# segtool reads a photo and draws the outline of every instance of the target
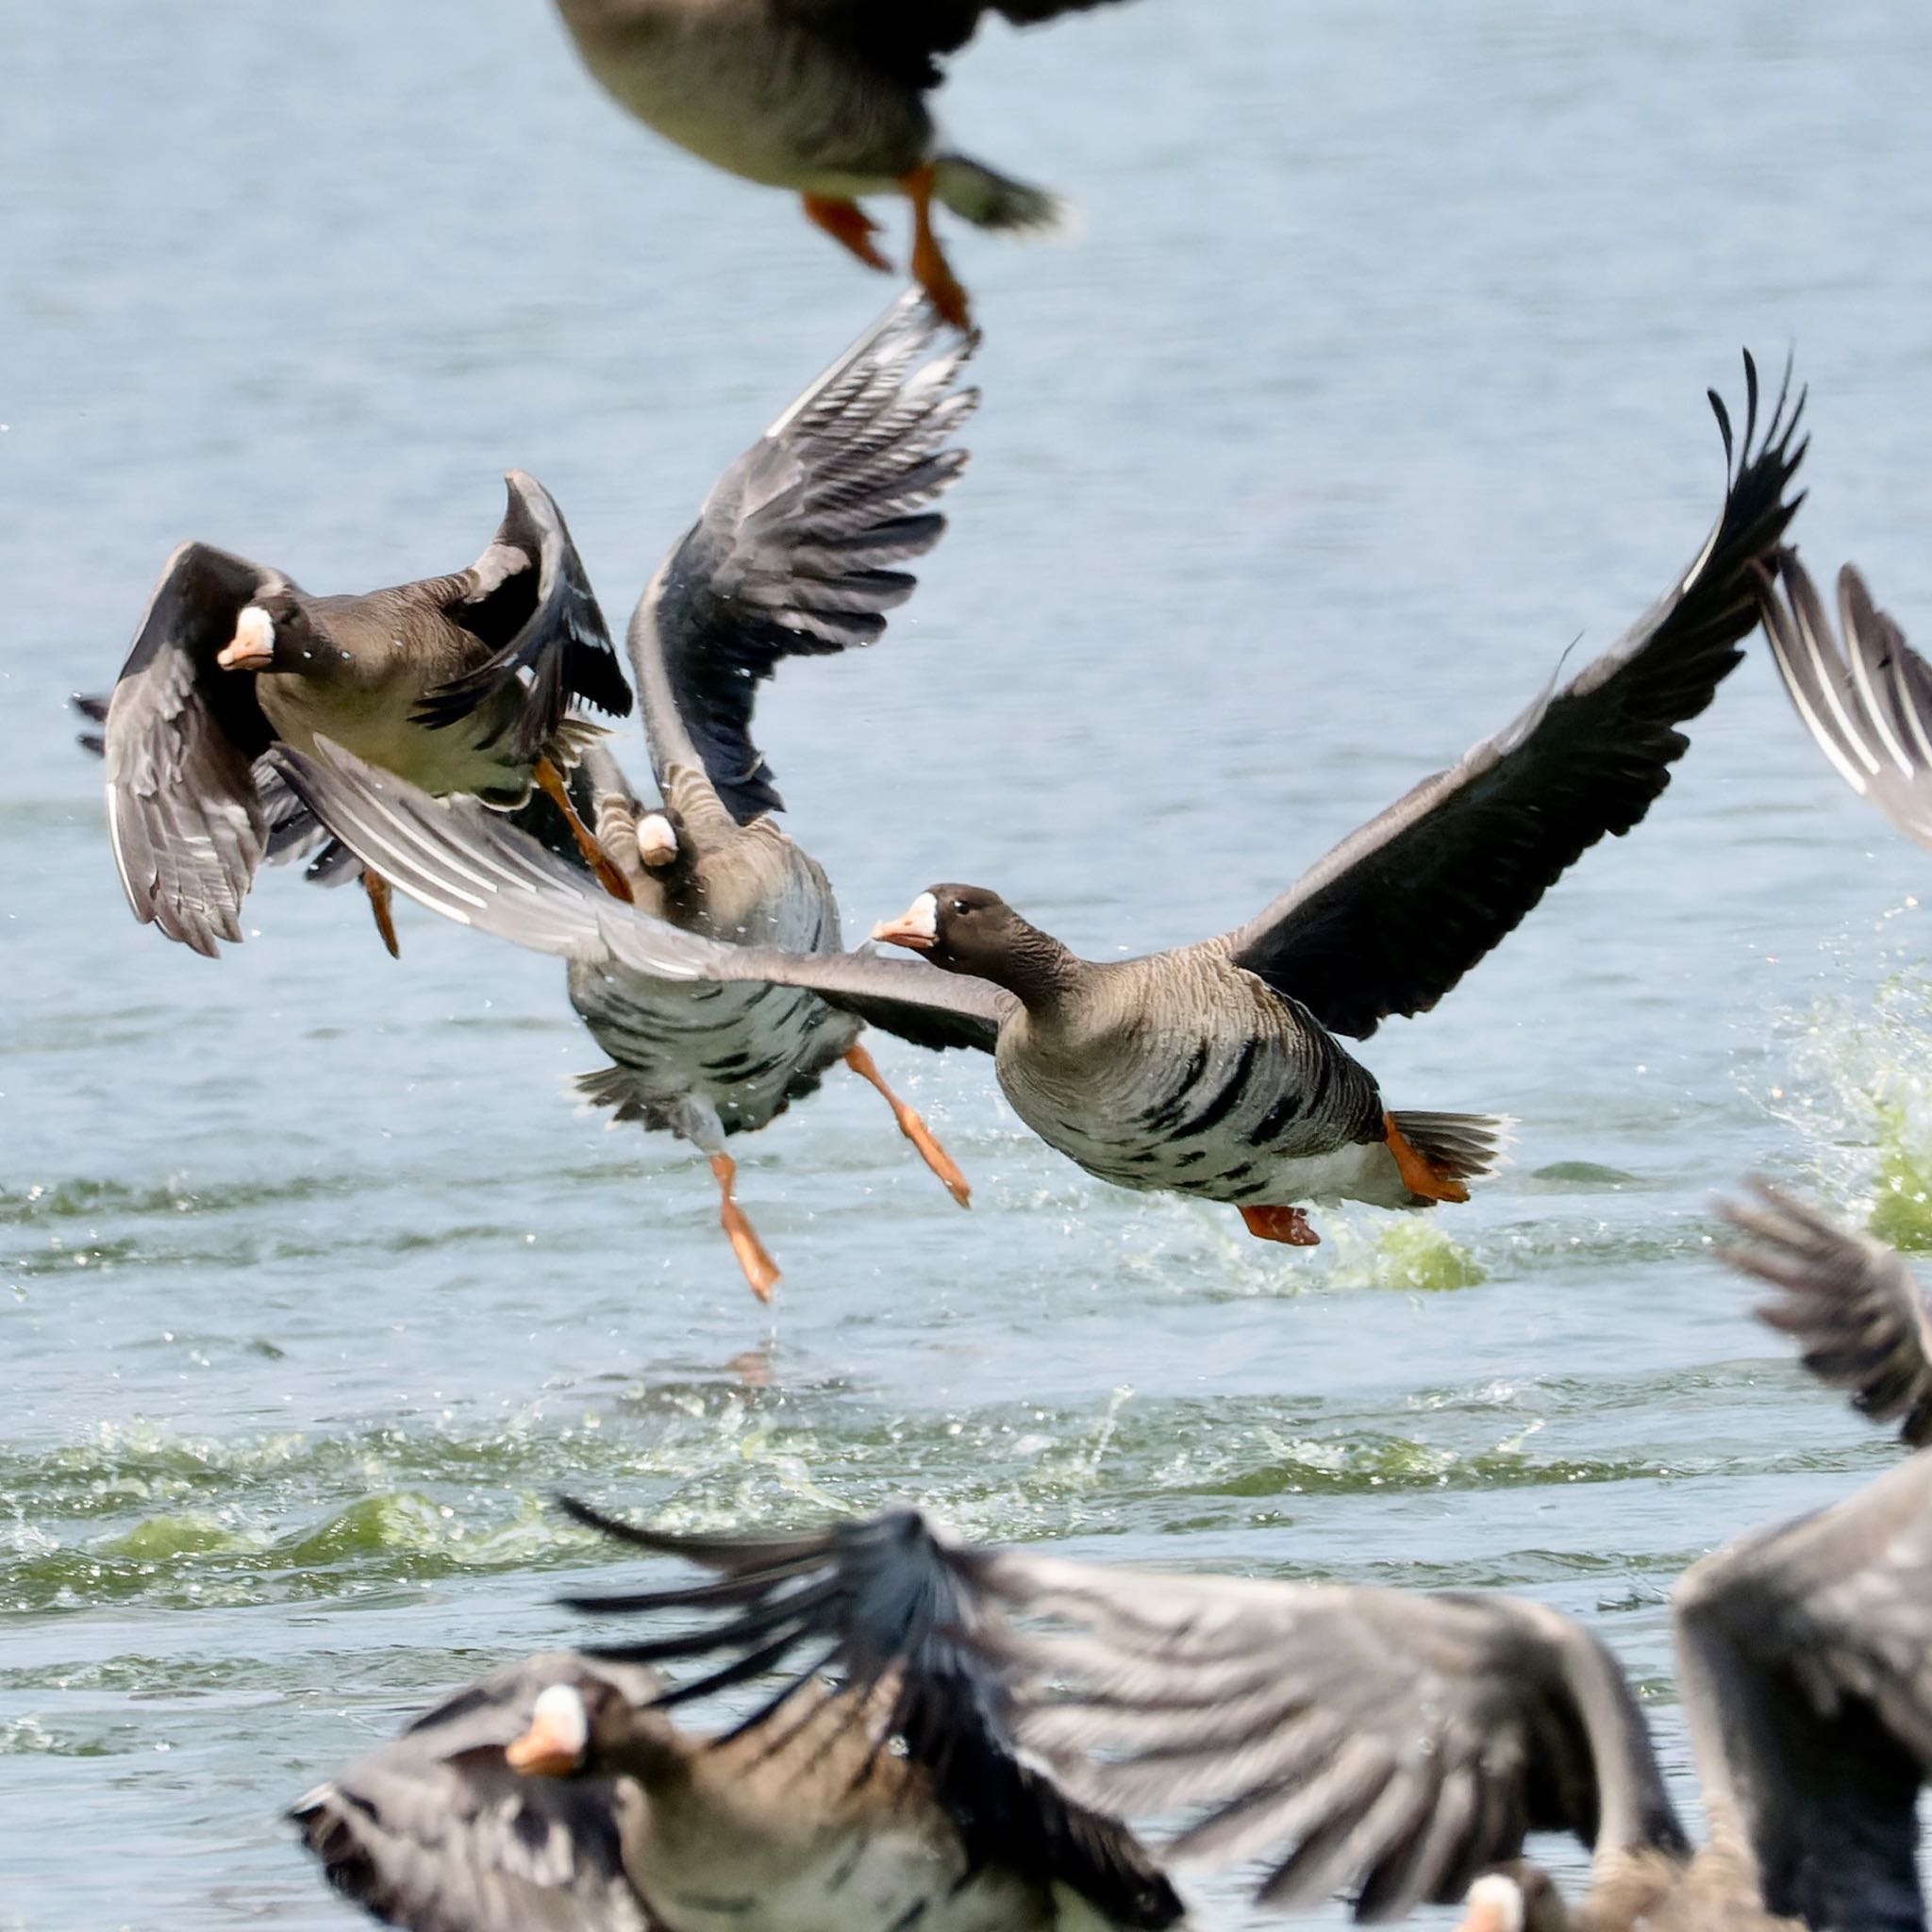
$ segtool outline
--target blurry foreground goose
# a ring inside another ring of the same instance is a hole
[[[1875,607],[1861,575],[1850,564],[1840,570],[1838,581],[1838,635],[1812,581],[1792,550],[1784,550],[1761,584],[1764,620],[1777,667],[1800,719],[1841,778],[1909,838],[1932,849],[1932,668],[1908,645],[1894,620]]]
[[[1127,1829],[1066,1799],[1043,1770],[1019,1760],[994,1705],[966,1696],[974,1668],[955,1643],[944,1596],[924,1607],[925,1638],[904,1669],[874,1646],[898,1646],[898,1607],[883,1626],[857,1620],[839,1633],[839,1684],[803,1683],[719,1735],[679,1729],[670,1708],[745,1672],[708,1670],[667,1694],[649,1668],[616,1656],[553,1654],[499,1671],[460,1690],[346,1772],[303,1797],[291,1813],[334,1885],[385,1924],[437,1932],[1158,1932],[1182,1916],[1173,1890]],[[688,1554],[727,1577],[697,1587],[696,1601],[730,1600],[735,1546],[718,1562],[701,1539]],[[729,1629],[641,1648],[659,1659],[704,1657]]]
[[[291,776],[333,833],[425,903],[535,948],[591,960],[613,957],[637,973],[723,983],[755,978],[812,989],[838,1002],[892,999],[931,1008],[995,1049],[999,1083],[1018,1115],[1053,1146],[1107,1181],[1238,1205],[1251,1235],[1305,1246],[1317,1241],[1299,1203],[1348,1197],[1400,1209],[1466,1200],[1468,1181],[1491,1171],[1507,1123],[1489,1115],[1389,1110],[1374,1078],[1335,1037],[1368,1038],[1386,1016],[1426,1011],[1525,916],[1568,865],[1607,833],[1625,833],[1644,816],[1689,741],[1676,725],[1703,711],[1757,621],[1757,575],[1797,507],[1786,492],[1804,452],[1787,390],[1759,435],[1757,373],[1746,357],[1747,410],[1741,449],[1715,395],[1729,484],[1716,525],[1690,569],[1629,634],[1564,686],[1545,691],[1520,717],[1357,831],[1242,928],[1189,947],[1125,961],[1084,961],[982,887],[935,885],[873,935],[924,955],[917,960],[719,945],[613,907],[502,825],[370,777],[335,752]]]
[[[965,327],[969,305],[932,231],[931,209],[935,199],[976,225],[995,229],[1041,229],[1058,220],[1055,197],[1009,179],[945,145],[924,99],[942,80],[939,59],[965,46],[988,14],[1022,26],[1106,4],[1106,0],[558,0],[558,8],[591,74],[617,101],[656,131],[700,158],[746,179],[799,192],[807,217],[872,268],[891,266],[871,240],[877,226],[857,205],[858,196],[893,192],[907,195],[915,216],[911,272],[947,320]]]
[[[1709,1838],[1695,1854],[1671,1805],[1641,1705],[1603,1642],[1555,1608],[1498,1594],[1182,1576],[958,1543],[911,1511],[801,1534],[738,1541],[628,1533],[641,1546],[705,1564],[719,1583],[605,1600],[603,1609],[680,1616],[682,1632],[608,1653],[634,1663],[720,1650],[807,1690],[824,1652],[856,1671],[854,1631],[865,1635],[861,1679],[929,1685],[919,1723],[936,1734],[990,1707],[1072,1797],[1108,1816],[1186,1821],[1172,1857],[1210,1865],[1264,1862],[1259,1902],[1286,1911],[1344,1891],[1358,1921],[1393,1920],[1422,1903],[1468,1899],[1465,1932],[1768,1932],[1778,1925],[1901,1932],[1925,1924],[1916,1863],[1918,1792],[1932,1763],[1932,1456],[1918,1455],[1833,1507],[1744,1537],[1692,1566],[1672,1595],[1679,1689],[1703,1788]],[[1874,1417],[1919,1410],[1927,1385],[1926,1312],[1894,1257],[1769,1191],[1758,1206],[1730,1210],[1745,1244],[1731,1258],[1785,1291],[1774,1323],[1798,1335]],[[1521,1852],[1527,1833],[1571,1831],[1593,1851],[1590,1895],[1574,1911]],[[950,1675],[931,1668],[934,1631],[953,1639],[960,1661]]]
[[[616,716],[628,713],[632,699],[558,507],[533,476],[508,473],[508,507],[492,541],[472,566],[456,574],[358,595],[308,596],[279,572],[195,541],[176,548],[155,589],[106,711],[102,734],[109,835],[134,915],[207,956],[242,936],[239,908],[269,850],[271,824],[254,764],[275,741],[308,747],[321,732],[433,793],[470,793],[503,810],[521,805],[538,785],[565,810],[609,891],[625,890],[569,806],[561,777],[597,729],[571,708],[579,700]],[[363,875],[386,945],[396,952],[385,883],[374,868]]]
[[[829,654],[874,641],[917,583],[901,566],[934,548],[946,522],[931,506],[963,469],[968,454],[947,442],[976,404],[977,392],[956,385],[971,341],[941,341],[941,326],[920,294],[908,291],[716,482],[696,522],[659,566],[632,617],[627,639],[660,806],[641,803],[608,750],[589,754],[578,778],[600,847],[645,914],[710,945],[836,953],[841,943],[836,901],[824,870],[777,826],[782,801],[750,732],[756,687],[788,657]],[[927,1047],[979,1043],[975,1029],[888,998],[839,1011],[811,992],[753,980],[730,988],[636,971],[620,954],[597,944],[593,921],[588,944],[568,951],[570,1000],[613,1064],[581,1079],[581,1091],[619,1120],[674,1132],[708,1156],[722,1196],[722,1223],[749,1286],[767,1299],[780,1274],[737,1202],[727,1136],[762,1128],[841,1060],[884,1095],[900,1128],[962,1207],[968,1184],[915,1111],[891,1091],[859,1037],[868,1019]],[[330,767],[291,756],[278,767],[293,790],[365,864],[383,874],[419,859],[377,816],[350,811],[339,830],[328,805]],[[571,892],[601,897],[583,874],[544,854]],[[467,924],[473,892],[423,902]],[[512,827],[516,851],[539,849]]]

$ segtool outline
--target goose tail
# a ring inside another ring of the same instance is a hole
[[[1001,175],[983,164],[956,153],[936,157],[934,192],[944,206],[974,225],[999,231],[1046,231],[1062,225],[1066,212],[1065,204],[1055,194]]]

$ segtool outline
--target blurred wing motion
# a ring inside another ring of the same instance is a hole
[[[266,825],[250,768],[274,735],[256,699],[254,675],[220,669],[216,656],[233,638],[242,609],[286,584],[276,573],[209,546],[190,541],[174,551],[154,591],[108,707],[104,729],[105,780],[109,836],[122,881],[134,915],[208,958],[217,954],[217,940],[240,941],[239,910],[265,851]]]
[[[1932,1308],[1899,1253],[1870,1237],[1844,1227],[1782,1191],[1757,1181],[1755,1203],[1719,1205],[1740,1238],[1724,1251],[1729,1264],[1772,1285],[1777,1296],[1757,1309],[1761,1320],[1798,1341],[1805,1367],[1828,1386],[1851,1391],[1854,1407],[1877,1423],[1900,1422],[1900,1440],[1915,1449],[1932,1442]]]
[[[727,1735],[733,1739],[782,1722],[788,1705],[827,1670],[836,1673],[858,1724],[874,1699],[890,1700],[889,1729],[872,1740],[874,1756],[894,1737],[925,1774],[960,1837],[970,1870],[993,1864],[1074,1890],[1116,1924],[1158,1928],[1176,1923],[1183,1910],[1170,1886],[1127,1829],[1064,1798],[1051,1778],[1020,1758],[1006,1726],[1001,1691],[970,1641],[985,1615],[955,1570],[951,1548],[918,1513],[907,1511],[797,1535],[744,1538],[661,1535],[625,1524],[567,1498],[563,1506],[576,1520],[636,1547],[692,1563],[717,1579],[645,1593],[571,1599],[568,1607],[593,1614],[699,1613],[700,1628],[589,1654],[632,1664],[702,1660],[714,1666],[658,1700],[672,1706],[777,1671],[783,1684]]]
[[[774,10],[846,49],[850,56],[921,92],[937,87],[942,78],[939,58],[958,52],[971,41],[985,15],[997,14],[1017,27],[1041,24],[1071,12],[1088,10],[1111,0],[924,0],[910,7],[903,0],[775,0]]]
[[[1777,667],[1799,717],[1828,760],[1848,785],[1912,840],[1932,849],[1932,668],[1909,647],[1891,617],[1877,609],[1859,573],[1847,564],[1838,577],[1840,644],[1814,586],[1791,549],[1776,558],[1776,575],[1759,579],[1763,617]]]
[[[718,479],[694,525],[659,568],[632,616],[628,638],[653,762],[660,786],[674,764],[704,769],[722,801],[741,824],[783,806],[768,765],[750,737],[756,688],[788,656],[830,654],[875,641],[887,628],[887,613],[911,596],[918,580],[900,566],[931,551],[944,530],[945,518],[929,508],[966,466],[967,452],[943,445],[977,405],[977,391],[953,386],[974,344],[964,338],[940,347],[944,326],[917,291],[908,291]]]
[[[792,954],[767,947],[738,946],[683,930],[606,894],[582,871],[566,865],[527,836],[466,798],[438,801],[388,773],[377,771],[324,739],[319,760],[279,744],[271,755],[290,786],[325,827],[369,867],[433,912],[534,950],[591,964],[614,962],[645,976],[680,981],[752,981],[798,986],[818,992],[832,1005],[868,1003],[869,1018],[893,1005],[931,1010],[953,1024],[958,1041],[991,1049],[1010,997],[986,982],[923,965],[862,953]]]
[[[634,702],[588,577],[558,505],[538,479],[515,470],[507,473],[508,507],[494,538],[463,577],[464,595],[447,608],[453,620],[487,634],[491,626],[484,613],[501,599],[529,607],[506,641],[481,664],[428,691],[412,714],[413,722],[439,728],[467,716],[513,681],[525,685],[525,698],[511,727],[511,751],[521,760],[533,761],[557,739],[573,702],[584,702],[611,715],[627,716]]]
[[[457,1692],[397,1737],[302,1798],[289,1813],[334,1888],[387,1924],[426,1932],[647,1932],[651,1923],[625,1874],[619,1838],[624,1807],[641,1801],[610,1778],[519,1776],[504,1763],[503,1749],[528,1728],[536,1697],[550,1684],[599,1674],[580,1657],[559,1652],[503,1669]],[[640,1704],[656,1692],[655,1680],[613,1667],[602,1671]]]
[[[1674,1593],[1681,1692],[1695,1743],[1714,1840],[1744,1838],[1755,1855],[1765,1907],[1814,1926],[1857,1927],[1862,1932],[1919,1932],[1925,1923],[1917,1863],[1919,1789],[1932,1758],[1932,1457],[1917,1456],[1841,1504],[1794,1523],[1752,1535],[1691,1568]]]
[[[1386,1016],[1427,1010],[1522,920],[1565,870],[1605,834],[1628,832],[1661,793],[1689,741],[1677,726],[1704,710],[1757,621],[1758,573],[1803,499],[1786,495],[1806,446],[1796,437],[1804,398],[1790,404],[1788,381],[1759,440],[1757,374],[1745,356],[1747,408],[1741,449],[1734,447],[1729,418],[1715,392],[1709,397],[1724,439],[1729,482],[1721,514],[1703,549],[1676,585],[1626,636],[1565,686],[1546,691],[1523,715],[1344,840],[1294,885],[1225,941],[1236,962],[1307,1008],[1330,1031],[1365,1039]]]

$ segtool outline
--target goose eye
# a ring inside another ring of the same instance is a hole
[[[968,914],[970,909],[965,902],[957,899],[951,903],[951,911],[963,916]]]

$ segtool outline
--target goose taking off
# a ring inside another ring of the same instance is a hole
[[[536,478],[509,472],[508,510],[489,546],[466,571],[359,595],[308,596],[279,572],[195,541],[178,546],[161,574],[107,708],[102,735],[108,828],[119,873],[136,918],[211,958],[220,940],[241,941],[240,906],[268,851],[272,830],[254,763],[276,741],[308,748],[322,733],[434,794],[464,792],[503,810],[520,806],[537,785],[570,813],[561,775],[598,730],[572,709],[578,701],[624,716],[633,701],[558,507]],[[384,943],[396,952],[386,885],[374,868],[363,874]],[[608,891],[625,890],[579,821],[574,828]]]
[[[673,980],[762,981],[808,989],[860,1011],[876,999],[924,1007],[995,1053],[999,1082],[1017,1113],[1051,1145],[1109,1182],[1236,1204],[1254,1236],[1305,1246],[1316,1241],[1300,1203],[1345,1197],[1402,1208],[1459,1200],[1496,1159],[1504,1122],[1489,1115],[1391,1111],[1374,1076],[1336,1037],[1368,1038],[1386,1016],[1426,1011],[1524,917],[1573,861],[1606,834],[1628,832],[1662,791],[1689,741],[1677,726],[1704,709],[1757,621],[1757,576],[1801,500],[1787,493],[1804,450],[1788,389],[1759,432],[1757,374],[1746,357],[1747,408],[1741,446],[1713,394],[1727,458],[1727,491],[1715,526],[1690,569],[1630,633],[1579,674],[1359,829],[1240,930],[1171,952],[1119,961],[1084,961],[983,888],[936,885],[874,935],[924,955],[914,960],[717,943],[633,911],[610,908],[512,830],[362,771],[341,752],[287,760],[289,779],[330,831],[432,908],[536,948]]]
[[[910,271],[946,320],[966,327],[969,304],[935,237],[931,216],[935,200],[980,227],[1008,230],[1047,228],[1060,217],[1054,196],[1012,180],[944,145],[925,100],[943,79],[940,59],[963,48],[989,14],[1021,26],[1106,4],[1108,0],[558,0],[558,9],[591,75],[625,108],[667,139],[730,174],[800,193],[807,217],[871,268],[891,270],[857,197],[896,192],[909,199],[915,222]]]

